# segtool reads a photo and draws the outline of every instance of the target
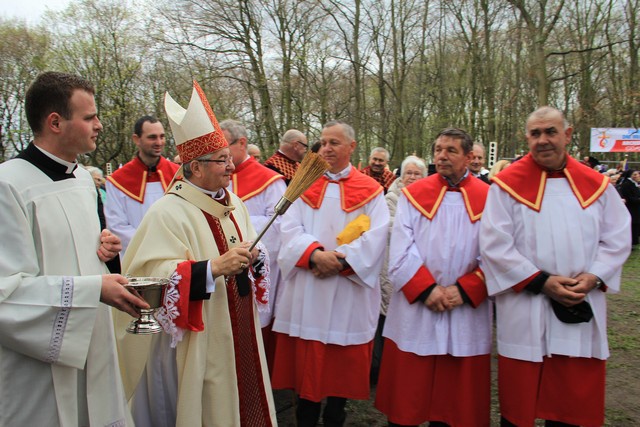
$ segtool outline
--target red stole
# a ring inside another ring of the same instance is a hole
[[[145,202],[144,201],[146,186],[147,182],[161,182],[162,186],[165,191],[179,167],[180,166],[162,157],[156,166],[156,172],[149,172],[149,168],[136,156],[133,160],[129,162],[111,174],[107,178],[113,185],[129,197],[141,203]]]
[[[268,401],[263,384],[265,374],[262,369],[256,331],[254,324],[254,299],[252,295],[243,297],[239,295],[235,276],[228,276],[226,282],[226,290],[232,333],[234,340],[234,352],[237,383],[240,406],[239,410],[241,425],[252,425],[271,426]],[[182,279],[178,284],[180,296],[179,306],[180,316],[175,321],[176,325],[192,331],[202,331],[204,327],[202,316],[203,301],[189,301],[189,292],[191,281],[191,266],[194,261],[186,261],[179,264],[177,271],[182,274]],[[203,211],[210,228],[220,255],[226,253],[229,249],[225,235],[219,220],[210,214]],[[231,212],[230,217],[234,224],[240,240],[244,240],[241,231]]]
[[[250,157],[237,166],[232,176],[232,190],[243,202],[261,193],[270,185],[275,181],[279,179],[284,179],[283,176],[270,169],[265,167],[252,157]]]
[[[340,187],[341,203],[342,210],[348,213],[352,212],[365,205],[384,190],[379,183],[372,178],[365,175],[352,166],[351,170],[348,176],[337,181]],[[313,209],[319,209],[322,203],[328,184],[336,181],[332,181],[325,175],[314,182],[301,196],[302,200]]]
[[[541,168],[533,159],[530,153],[514,163],[494,177],[491,180],[517,201],[538,212],[540,211],[546,185],[549,173]],[[573,193],[584,210],[595,202],[605,191],[609,183],[608,177],[589,168],[567,155],[566,167],[562,171],[568,181]]]
[[[413,206],[423,215],[428,219],[432,220],[441,204],[442,201],[448,188],[448,182],[439,174],[434,174],[425,178],[419,180],[402,189],[402,191]],[[487,184],[469,174],[469,175],[460,182],[458,187],[454,191],[459,190],[463,197],[467,213],[472,224],[481,218],[489,188]]]

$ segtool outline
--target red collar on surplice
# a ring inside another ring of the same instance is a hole
[[[419,180],[401,190],[405,195],[410,203],[423,215],[430,220],[434,217],[443,200],[447,190],[459,191],[462,195],[467,213],[472,224],[481,218],[489,188],[489,185],[474,177],[470,174],[460,182],[458,187],[450,189],[447,182],[441,175],[436,173],[425,178]]]
[[[150,168],[143,163],[137,155],[133,160],[129,162],[111,174],[107,178],[111,183],[129,197],[141,203],[145,202],[144,201],[146,186],[147,182],[161,182],[163,189],[166,189],[179,167],[180,166],[162,157],[160,159],[155,168],[155,172],[149,170]]]
[[[340,188],[341,207],[347,213],[351,212],[365,205],[383,191],[382,186],[372,178],[365,175],[352,166],[349,175],[337,181]],[[321,206],[327,187],[330,182],[336,183],[324,175],[317,180],[302,194],[301,199],[313,209],[317,209]]]
[[[270,185],[275,181],[279,179],[284,179],[283,176],[268,168],[262,165],[251,156],[236,167],[232,177],[232,190],[243,202],[261,193]]]
[[[530,153],[511,165],[493,178],[493,182],[505,191],[517,201],[538,212],[540,211],[549,173],[541,168],[533,159]],[[561,172],[567,180],[573,193],[583,209],[591,205],[604,193],[609,183],[608,177],[589,168],[567,155],[566,167]]]

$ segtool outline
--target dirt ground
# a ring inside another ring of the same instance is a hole
[[[640,250],[634,250],[628,260],[623,271],[622,289],[620,293],[608,296],[608,326],[611,354],[607,366],[606,415],[605,426],[618,427],[629,427],[640,426]],[[348,415],[346,425],[356,427],[381,427],[387,425],[384,415],[374,408],[372,403],[375,395],[375,388],[371,389],[371,398],[367,401],[349,401],[347,408]],[[295,427],[295,407],[293,391],[279,390],[274,392],[278,414],[278,422],[281,427]],[[495,386],[492,396],[492,426],[499,426],[499,410]],[[494,366],[493,378],[495,385],[496,375]],[[540,421],[537,425],[543,425]]]

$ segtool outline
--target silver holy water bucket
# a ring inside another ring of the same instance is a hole
[[[127,277],[129,281],[125,286],[130,292],[146,301],[150,305],[150,309],[140,309],[140,318],[133,320],[126,329],[127,333],[138,334],[153,334],[161,332],[162,328],[154,317],[155,311],[162,306],[166,287],[169,283],[169,279],[154,277]]]

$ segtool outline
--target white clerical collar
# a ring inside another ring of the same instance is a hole
[[[329,179],[333,181],[337,181],[348,176],[349,175],[351,171],[352,165],[349,163],[346,168],[339,172],[334,174],[328,171],[325,172],[325,174]]]
[[[241,164],[243,163],[251,157],[248,153],[245,158],[239,163]],[[240,165],[235,165],[238,166]]]
[[[66,172],[67,174],[71,174],[77,166],[79,164],[76,162],[69,162],[58,157],[52,154],[38,146],[34,144],[35,147],[39,150],[45,155],[54,161],[66,167],[67,168]]]
[[[184,180],[186,182],[198,190],[208,195],[214,199],[217,200],[222,200],[225,196],[225,192],[224,188],[220,188],[220,189],[214,192],[214,191],[207,190],[200,187],[196,185],[187,179],[185,177]]]

